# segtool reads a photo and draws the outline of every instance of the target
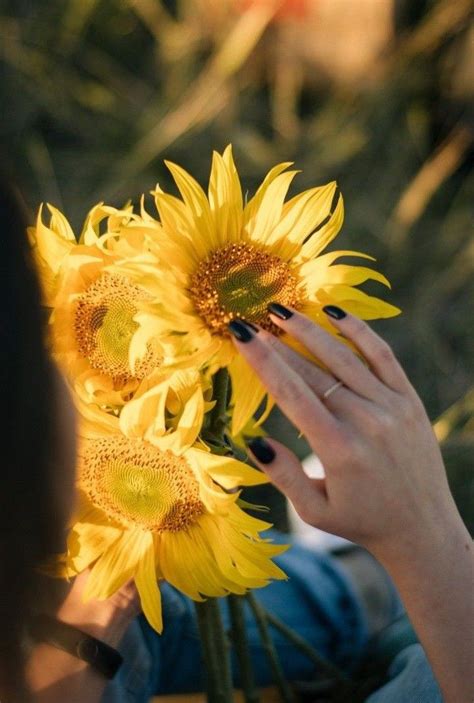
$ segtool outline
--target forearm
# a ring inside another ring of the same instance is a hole
[[[379,557],[397,586],[410,618],[423,646],[444,695],[445,703],[471,703],[474,699],[474,600],[473,596],[474,574],[474,556],[470,537],[458,515],[453,513],[451,521],[438,524],[422,542],[407,544],[404,556],[396,549]]]
[[[38,643],[33,649],[28,663],[27,674],[28,683],[33,694],[35,703],[62,703],[66,700],[70,703],[99,703],[109,680],[85,662],[66,652],[45,643]],[[88,619],[67,610],[59,611],[57,617],[116,649],[130,622],[129,618],[120,613],[114,613],[104,606],[100,616]]]
[[[27,675],[28,681],[35,703],[62,703],[66,700],[70,703],[99,703],[106,687],[107,681],[104,677],[94,671],[89,665],[67,653],[46,644],[38,644],[34,649],[28,665]]]

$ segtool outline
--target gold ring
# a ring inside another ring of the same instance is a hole
[[[337,389],[343,386],[344,384],[343,382],[339,380],[323,393],[323,399],[325,400],[330,397],[330,395],[334,393]]]

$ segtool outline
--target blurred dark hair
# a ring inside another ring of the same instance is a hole
[[[52,458],[54,447],[53,410],[55,405],[53,369],[44,345],[40,290],[25,232],[26,218],[19,193],[0,174],[0,372],[3,409],[0,427],[1,445],[0,496],[0,699],[8,701],[29,701],[23,677],[24,663],[23,643],[32,601],[39,587],[36,567],[52,550],[60,528],[55,523],[55,515]]]

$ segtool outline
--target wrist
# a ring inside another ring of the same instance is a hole
[[[107,679],[113,678],[123,662],[123,658],[117,650],[101,640],[76,627],[47,614],[40,614],[33,617],[29,624],[29,632],[33,641],[39,643],[45,643],[56,649],[64,652],[68,655],[91,667],[94,671]]]
[[[377,545],[370,550],[377,559],[397,582],[399,574],[410,573],[421,577],[435,568],[439,569],[442,562],[450,562],[454,559],[464,558],[472,548],[472,540],[458,512],[454,503],[449,510],[442,512],[430,522],[420,520],[415,529],[408,529],[397,539]]]
[[[73,626],[112,647],[118,646],[135,615],[131,610],[117,607],[107,601],[100,601],[92,604],[86,603],[78,607],[72,607],[66,601],[57,612],[56,617],[65,623]]]

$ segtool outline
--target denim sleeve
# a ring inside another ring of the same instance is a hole
[[[420,644],[413,644],[399,653],[392,663],[389,672],[389,681],[369,697],[365,703],[444,703],[441,693],[425,654]]]

